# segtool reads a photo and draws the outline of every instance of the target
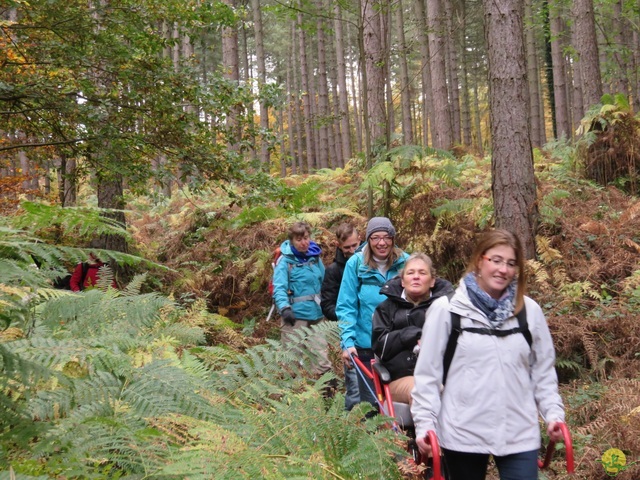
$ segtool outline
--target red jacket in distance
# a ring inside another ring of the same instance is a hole
[[[70,286],[72,291],[77,292],[85,288],[96,286],[99,274],[99,269],[105,264],[101,262],[97,262],[95,263],[89,263],[87,268],[83,286],[83,288],[80,288],[80,283],[82,279],[83,269],[83,264],[79,263],[75,268],[70,280]],[[115,281],[111,283],[113,288],[117,288]]]

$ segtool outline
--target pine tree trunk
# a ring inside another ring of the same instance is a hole
[[[299,47],[297,33],[297,19],[296,22],[292,22],[291,30],[292,62],[292,95],[291,99],[293,111],[294,122],[296,133],[296,137],[297,155],[295,159],[297,164],[297,173],[303,173],[307,164],[306,159],[304,132],[304,127],[303,108],[301,103],[300,92],[302,92],[301,85],[298,74],[300,70],[298,66],[299,55],[298,54]]]
[[[409,71],[407,63],[407,49],[404,31],[404,25],[403,6],[401,0],[399,0],[396,6],[398,29],[399,55],[401,76],[400,79],[401,97],[402,111],[402,123],[403,143],[406,145],[414,144],[413,131],[413,126],[411,110],[411,95],[409,75]]]
[[[329,133],[328,129],[329,107],[328,93],[327,72],[325,42],[323,17],[318,15],[317,22],[317,30],[316,34],[318,58],[317,80],[318,82],[318,116],[320,121],[319,132],[319,152],[318,159],[320,168],[329,168]],[[322,0],[320,0],[318,6],[319,10],[323,12],[323,7]]]
[[[627,22],[623,15],[623,0],[617,0],[613,6],[613,10],[614,16],[613,20],[615,32],[615,48],[613,52],[615,63],[617,67],[616,86],[616,92],[626,95],[630,94],[630,89],[627,63],[623,57],[623,52],[628,50],[627,39],[631,37],[626,35],[628,33]]]
[[[445,38],[446,46],[447,71],[449,96],[451,108],[452,144],[461,144],[461,122],[459,90],[457,42],[459,34],[459,26],[453,24],[456,17],[453,4],[453,0],[443,0],[444,11],[447,24],[448,34]]]
[[[75,206],[77,201],[76,165],[76,158],[68,158],[65,156],[60,157],[60,167],[58,176],[59,194],[60,203],[62,207]]]
[[[599,56],[594,17],[593,0],[574,0],[573,5],[573,11],[575,21],[576,41],[575,47],[578,54],[578,65],[581,70],[582,84],[582,91],[584,104],[587,109],[601,101],[603,90],[600,71]]]
[[[343,162],[340,166],[344,166],[348,162],[352,155],[351,136],[347,83],[346,80],[346,67],[343,34],[343,29],[340,6],[336,4],[334,8],[335,48],[336,46],[338,97],[340,126],[341,134],[341,146]]]
[[[480,110],[479,101],[478,86],[478,82],[474,80],[473,85],[473,89],[474,97],[473,95],[474,105],[474,121],[476,136],[476,143],[475,145],[477,150],[480,155],[484,155],[484,147],[483,143],[482,130]]]
[[[331,86],[331,95],[329,103],[329,112],[332,117],[329,128],[330,133],[329,138],[330,156],[334,159],[331,163],[332,168],[344,167],[345,161],[342,152],[342,136],[340,118],[340,112],[338,86],[337,71],[337,60],[335,57],[335,45],[331,45],[327,50],[328,61],[327,64],[328,81]]]
[[[550,107],[552,127],[552,135],[555,139],[557,136],[557,127],[554,89],[553,68],[553,59],[551,43],[551,34],[550,7],[547,0],[542,0],[542,10],[544,26],[543,25],[544,37],[544,57],[546,84]]]
[[[451,120],[451,107],[448,99],[447,80],[445,58],[446,45],[444,39],[446,32],[446,23],[441,2],[450,0],[427,0],[427,13],[429,48],[431,55],[431,62],[430,60],[434,111],[434,135],[432,140],[434,147],[442,149],[451,149],[453,138]]]
[[[430,61],[429,41],[427,34],[427,29],[424,0],[414,0],[414,12],[417,29],[418,41],[420,45],[422,92],[422,138],[424,147],[429,145],[429,134],[432,139],[436,136],[434,131],[433,104]]]
[[[391,82],[391,77],[392,73],[391,68],[391,37],[393,21],[390,5],[387,3],[385,7],[384,14],[380,15],[380,19],[381,23],[380,28],[382,32],[387,32],[383,39],[382,46],[384,53],[383,75],[385,79],[385,89],[387,120],[385,134],[385,145],[391,145],[391,134],[396,131],[395,115],[394,98],[394,94]]]
[[[470,100],[468,78],[465,49],[464,46],[462,50],[461,73],[461,79],[462,83],[461,87],[462,91],[461,114],[462,126],[462,142],[467,147],[472,147],[472,138],[471,115]]]
[[[98,172],[97,177],[97,193],[98,207],[118,211],[102,214],[102,215],[118,222],[124,228],[126,228],[126,221],[124,212],[125,204],[123,196],[123,180],[121,174],[103,173]],[[128,249],[126,240],[123,236],[102,234],[99,238],[92,240],[92,247],[127,253]]]
[[[287,104],[287,122],[289,146],[289,155],[291,162],[291,173],[295,175],[297,172],[297,163],[294,145],[295,144],[294,121],[294,111],[293,113],[295,95],[293,89],[292,75],[294,56],[294,47],[295,43],[290,43],[289,48],[290,54],[287,62],[286,81],[286,89],[288,101]]]
[[[245,28],[245,24],[243,21],[241,30],[242,34],[241,36],[242,42],[242,52],[243,78],[245,85],[253,85],[253,75],[251,65],[249,61],[249,54],[247,43],[247,29]],[[247,110],[248,129],[252,132],[254,131],[254,107],[252,101],[246,106]],[[255,138],[250,147],[251,158],[255,160],[257,157],[257,153],[253,145],[255,145]]]
[[[358,152],[363,152],[363,130],[361,114],[361,96],[358,94],[362,92],[360,85],[360,81],[359,60],[355,60],[355,63],[351,61],[349,71],[350,77],[351,95],[353,102],[353,115],[355,127],[356,139],[356,145]],[[350,24],[347,24],[347,44],[352,44]]]
[[[571,130],[568,105],[566,75],[566,68],[564,56],[562,39],[564,32],[564,23],[561,12],[556,9],[550,13],[551,43],[553,66],[553,79],[555,104],[556,134],[556,138],[571,138]]]
[[[239,82],[239,63],[238,40],[238,32],[236,24],[232,26],[226,26],[222,28],[222,53],[223,77],[233,84],[237,86]],[[230,146],[233,150],[237,149],[237,143],[241,138],[239,119],[240,111],[240,107],[237,105],[231,107],[228,113],[227,120],[227,127],[231,130],[232,134],[233,142]],[[235,0],[223,0],[224,3],[228,5],[231,10],[235,9]]]
[[[316,168],[316,158],[314,146],[314,141],[311,123],[312,119],[311,95],[310,90],[307,59],[306,52],[306,37],[302,23],[302,13],[298,13],[298,27],[299,47],[300,73],[301,87],[303,103],[303,117],[306,146],[307,172],[310,173]]]
[[[361,4],[363,23],[363,42],[365,61],[366,85],[361,85],[366,90],[368,114],[365,120],[369,125],[372,144],[381,143],[386,143],[387,125],[384,66],[385,62],[385,53],[383,47],[383,40],[387,33],[381,30],[382,23],[381,18],[381,4],[377,1],[365,1]]]
[[[266,73],[262,16],[260,0],[251,0],[251,8],[253,17],[254,25],[255,48],[257,68],[257,78],[260,91],[266,83]],[[260,100],[260,126],[261,130],[266,132],[269,128],[269,114],[267,104],[265,100]],[[261,147],[260,152],[260,157],[265,169],[269,170],[270,156],[267,140],[263,137],[260,143]]]
[[[540,79],[534,32],[534,24],[531,4],[532,0],[525,0],[525,25],[527,61],[527,66],[530,100],[530,117],[531,139],[533,147],[541,147],[544,143],[542,140],[541,129],[542,123],[540,117],[541,110],[540,105],[539,87]]]
[[[633,67],[632,71],[634,72],[632,79],[634,87],[633,103],[635,114],[640,113],[640,34],[637,28],[633,30],[632,41],[632,49]],[[637,7],[640,11],[640,0],[637,0]]]
[[[537,229],[538,216],[532,152],[529,129],[529,97],[527,79],[523,24],[524,10],[523,0],[483,0],[489,71],[489,97],[492,143],[492,189],[497,228],[505,228],[518,236],[523,244],[526,258],[535,258],[535,236]],[[517,104],[522,108],[514,108]]]
[[[469,83],[468,66],[468,62],[466,34],[467,29],[466,14],[466,6],[464,1],[460,1],[460,34],[459,36],[461,44],[461,60],[460,64],[461,68],[461,85],[462,95],[461,110],[462,132],[462,142],[467,147],[472,147],[472,138],[471,115]]]

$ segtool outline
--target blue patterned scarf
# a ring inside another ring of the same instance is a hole
[[[490,321],[492,328],[496,329],[501,327],[505,320],[513,316],[515,295],[517,286],[517,282],[515,278],[509,285],[502,297],[498,300],[494,299],[477,284],[476,273],[470,272],[465,276],[463,280],[467,288],[468,295],[473,305],[482,311]]]

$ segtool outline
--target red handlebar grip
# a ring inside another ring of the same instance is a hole
[[[566,452],[567,471],[570,475],[574,473],[574,456],[572,440],[571,435],[567,426],[565,423],[561,423],[560,426],[563,434]]]
[[[443,480],[441,473],[441,463],[440,465],[441,458],[440,453],[440,449],[436,434],[433,430],[429,430],[425,438],[426,442],[431,446],[432,450],[433,472],[433,480]]]
[[[567,472],[572,475],[575,471],[574,466],[574,456],[571,436],[568,428],[565,423],[559,423],[559,427],[561,430],[563,435],[565,446],[566,456]],[[544,461],[538,460],[539,469],[543,469],[548,467],[552,459],[555,448],[555,442],[550,442],[547,447]]]

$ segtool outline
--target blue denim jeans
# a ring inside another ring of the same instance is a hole
[[[377,409],[377,400],[375,394],[375,388],[372,380],[367,377],[363,372],[357,372],[358,382],[358,386],[360,397],[360,402],[369,402],[373,407]],[[374,354],[372,350],[368,349],[357,349],[359,360],[370,370],[370,363],[373,358],[374,360]]]
[[[346,388],[345,399],[345,409],[349,411],[360,401],[360,397],[359,393],[358,384],[357,374],[355,368],[350,369],[344,366],[345,390]]]
[[[443,448],[445,466],[449,480],[484,480],[486,476],[489,454],[466,453],[448,450]],[[500,457],[494,455],[494,459],[499,472],[500,480],[538,480],[538,451],[534,450]]]

